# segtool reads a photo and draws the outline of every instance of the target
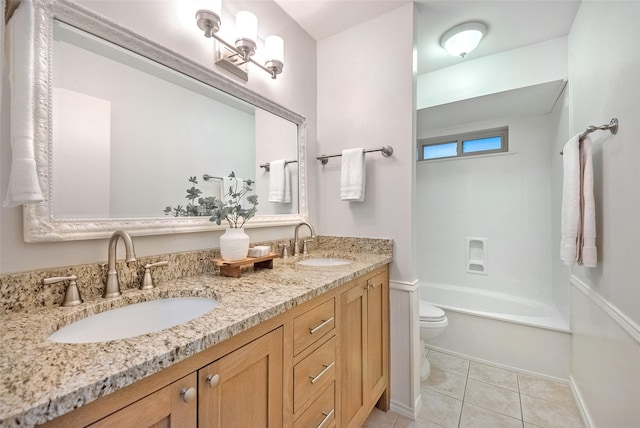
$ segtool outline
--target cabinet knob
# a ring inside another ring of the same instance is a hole
[[[209,387],[214,388],[219,385],[220,381],[220,375],[218,374],[214,374],[216,375],[209,374],[206,379],[207,384],[208,382]]]
[[[195,388],[193,387],[188,388],[184,387],[180,390],[180,395],[182,399],[185,403],[188,403],[195,399],[197,393]]]

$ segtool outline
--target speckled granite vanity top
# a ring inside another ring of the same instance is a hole
[[[126,290],[121,297],[110,299],[97,298],[72,308],[52,307],[1,316],[2,332],[2,350],[0,354],[0,368],[2,380],[0,387],[0,427],[29,426],[46,421],[130,384],[187,358],[207,348],[379,267],[392,261],[391,245],[387,243],[389,251],[366,253],[315,252],[312,256],[345,257],[354,260],[351,264],[326,268],[316,268],[297,265],[294,259],[276,259],[273,270],[245,270],[241,278],[220,277],[217,273],[186,277],[159,284],[151,291]],[[181,325],[152,334],[102,343],[76,344],[53,343],[46,338],[57,329],[85,316],[111,308],[153,299],[180,296],[216,297],[220,305],[207,314]]]

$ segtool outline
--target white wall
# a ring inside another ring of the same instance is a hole
[[[262,71],[250,66],[248,83],[241,83],[264,96],[306,117],[308,121],[307,134],[308,153],[316,153],[316,42],[272,1],[257,1],[225,0],[223,19],[232,23],[231,12],[242,8],[254,12],[259,18],[259,37],[263,38],[270,33],[280,34],[285,40],[285,70],[276,81]],[[149,2],[139,1],[108,1],[89,0],[81,1],[83,5],[143,35],[211,68],[216,72],[225,73],[213,65],[213,42],[205,37],[195,24],[193,2],[177,0],[153,2],[153,7],[149,7]],[[8,209],[3,207],[0,222],[0,273],[9,273],[51,267],[90,263],[107,260],[107,240],[96,240],[72,242],[27,244],[22,241],[22,207]],[[213,232],[135,238],[136,253],[140,256],[217,247],[219,232]],[[7,101],[3,100],[0,155],[0,197],[4,198],[10,166],[10,154]],[[250,233],[252,241],[274,239],[293,236],[292,226],[279,228],[253,229]],[[309,186],[309,205],[311,220],[315,220],[315,187]],[[317,168],[312,161],[308,173],[312,178]]]
[[[417,108],[421,109],[443,104],[524,87],[566,78],[567,68],[567,43],[566,36],[528,46],[460,63],[460,64],[418,76],[417,85]]]
[[[417,214],[415,219],[417,231],[418,277],[424,281],[467,286],[506,293],[521,297],[552,301],[551,254],[553,249],[551,232],[550,153],[553,145],[550,114],[469,124],[443,130],[432,129],[429,134],[420,134],[419,139],[505,126],[509,126],[509,154],[504,154],[422,162],[418,163],[416,176],[417,196]],[[465,262],[465,237],[488,238],[488,275],[466,273]]]
[[[412,308],[416,300],[415,283],[414,242],[412,231],[412,200],[415,169],[414,132],[415,105],[414,98],[415,74],[413,60],[415,6],[408,4],[377,18],[318,42],[318,141],[317,154],[341,153],[343,149],[359,147],[376,148],[386,145],[394,146],[394,155],[387,159],[379,153],[366,154],[366,197],[364,202],[346,202],[339,200],[340,158],[332,158],[316,175],[318,214],[320,228],[325,234],[370,237],[385,237],[394,239],[394,261],[391,267],[391,392],[392,408],[411,417],[415,413],[416,400],[419,396],[418,377],[413,353],[417,348],[415,337],[417,318]]]
[[[640,124],[640,87],[638,81],[640,70],[640,51],[637,46],[640,35],[640,1],[592,1],[582,2],[569,36],[569,52],[571,111],[569,125],[572,133],[579,132],[589,125],[601,125],[616,116],[621,122],[617,136],[602,131],[592,134],[594,146],[594,174],[597,224],[598,268],[574,267],[571,322],[574,333],[571,375],[592,427],[637,426],[640,416],[638,401],[640,394],[640,300],[638,246],[640,239],[640,171],[638,167]]]

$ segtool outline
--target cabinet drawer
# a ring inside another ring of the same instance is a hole
[[[296,365],[294,368],[294,413],[301,409],[302,405],[309,400],[313,400],[326,386],[334,381],[336,370],[335,366],[336,348],[336,338],[333,337],[323,345]]]
[[[326,302],[309,310],[305,313],[295,318],[293,323],[294,335],[294,355],[296,355],[325,334],[333,329],[335,325],[335,306],[334,299],[331,299]]]
[[[335,426],[335,382],[331,382],[330,386],[326,388],[318,398],[294,423],[294,428],[306,428],[310,427],[327,428]]]

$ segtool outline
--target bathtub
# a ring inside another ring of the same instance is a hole
[[[459,355],[468,359],[492,364],[515,370],[535,373],[557,378],[568,379],[569,375],[571,336],[568,324],[555,307],[541,302],[500,293],[466,287],[425,282],[421,282],[419,288],[420,299],[444,309],[450,324],[441,335],[426,342],[429,348]]]

